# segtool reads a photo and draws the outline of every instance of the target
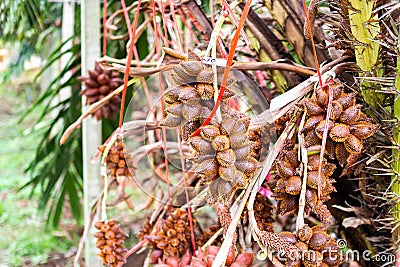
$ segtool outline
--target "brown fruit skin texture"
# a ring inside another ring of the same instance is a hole
[[[346,141],[349,137],[350,133],[350,130],[347,124],[336,123],[331,129],[329,132],[329,136],[331,137],[334,142],[342,142]]]
[[[297,243],[297,239],[296,235],[290,232],[284,231],[285,232],[281,232],[277,235],[286,241],[292,244],[296,244]]]
[[[362,152],[363,146],[362,142],[359,138],[354,135],[350,134],[348,139],[344,142],[344,146],[346,150],[350,153],[354,153],[358,154]]]
[[[292,176],[286,181],[285,188],[287,193],[293,195],[299,195],[301,190],[302,181],[300,177],[301,176]]]
[[[380,127],[380,125],[379,124],[375,124],[363,122],[360,123],[351,125],[350,128],[351,133],[357,137],[361,139],[366,139],[370,137],[376,133],[376,132]]]
[[[224,166],[226,167],[234,164],[236,160],[236,156],[233,150],[231,149],[227,149],[222,151],[217,152],[217,159],[220,165]]]
[[[304,226],[300,228],[297,234],[300,240],[304,242],[308,242],[311,238],[313,233],[312,229],[306,223]]]
[[[316,231],[318,232],[314,232],[310,240],[309,241],[309,245],[311,249],[317,250],[321,250],[329,241],[331,239],[329,235],[322,231]]]
[[[326,120],[323,120],[319,122],[315,129],[315,132],[317,136],[321,139],[323,138],[323,133],[325,128]],[[334,125],[334,123],[330,120],[329,119],[327,129],[329,133],[329,129],[330,131]]]
[[[230,145],[230,140],[227,136],[221,135],[217,136],[212,140],[212,147],[217,151],[222,151],[228,149],[229,149]]]

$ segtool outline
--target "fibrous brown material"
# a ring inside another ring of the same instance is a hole
[[[109,220],[107,221],[100,221],[95,223],[95,228],[99,231],[94,234],[94,236],[97,240],[96,243],[96,247],[100,249],[98,255],[102,260],[104,265],[108,265],[112,267],[116,267],[121,263],[127,263],[123,255],[128,251],[124,246],[124,240],[129,236],[124,232],[123,232],[116,220]]]
[[[152,244],[154,248],[160,249],[166,257],[170,256],[174,256],[181,257],[189,247],[191,240],[191,232],[189,220],[189,215],[186,210],[180,209],[175,209],[172,213],[168,214],[166,218],[162,222],[160,226],[158,226],[153,234],[149,236],[145,236]],[[193,220],[193,227],[195,227],[197,221]]]
[[[272,225],[274,221],[273,216],[273,209],[272,205],[268,199],[267,197],[260,193],[257,193],[254,205],[254,213],[257,224],[257,227],[262,231],[266,231],[273,232],[273,225]]]
[[[100,100],[106,96],[111,93],[116,89],[123,84],[123,80],[119,77],[119,73],[117,72],[107,70],[103,70],[100,66],[96,61],[94,70],[89,70],[89,76],[81,77],[78,79],[84,84],[85,88],[80,94],[86,96],[86,105],[90,105]],[[119,112],[120,105],[121,103],[121,99],[119,95],[116,95],[105,105],[94,113],[97,120],[101,120],[102,118],[113,119],[115,114]]]
[[[134,169],[130,168],[130,162],[131,160],[130,155],[127,151],[123,142],[118,139],[111,147],[105,159],[105,163],[107,167],[107,171],[111,176],[113,178],[120,176],[132,177]],[[98,148],[101,153],[104,153],[106,146],[103,145]]]

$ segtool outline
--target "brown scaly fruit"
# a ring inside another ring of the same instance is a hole
[[[171,88],[165,93],[164,98],[166,102],[170,105],[166,110],[166,117],[158,125],[166,127],[181,127],[182,139],[186,141],[191,134],[200,126],[209,115],[214,105],[214,89],[213,84],[214,73],[212,69],[204,66],[198,56],[192,52],[189,52],[188,60],[182,61],[174,66],[169,75],[171,83]],[[222,100],[221,107],[225,106],[225,101],[235,95],[229,88],[225,88],[225,92]],[[220,85],[223,70],[218,67],[218,82]],[[233,80],[229,79],[227,86],[231,84]]]
[[[95,227],[98,231],[93,235],[97,239],[96,243],[96,247],[101,251],[97,255],[102,259],[103,265],[107,265],[112,267],[116,267],[121,263],[126,263],[124,256],[127,250],[124,246],[124,241],[128,236],[120,227],[116,220],[110,220],[106,221],[99,221],[95,223]]]
[[[325,266],[338,267],[343,261],[341,254],[340,248],[336,243],[336,242],[326,231],[325,227],[317,226],[311,227],[306,224],[301,227],[296,234],[285,231],[278,234],[277,236],[292,246],[291,250],[288,250],[290,254],[287,253],[283,255],[289,258],[285,266],[295,266],[316,267]],[[277,238],[271,238],[273,234],[271,232],[269,242],[274,241],[279,243]],[[297,254],[300,257],[293,257],[296,256],[294,248],[297,248],[301,254]]]
[[[138,238],[141,240],[143,240],[145,236],[146,236],[150,235],[152,230],[153,230],[153,226],[150,221],[150,219],[151,218],[147,217],[144,223],[141,228],[139,235],[138,233]]]
[[[132,177],[134,174],[134,170],[129,162],[131,161],[130,154],[128,153],[122,140],[118,139],[111,147],[105,159],[105,163],[107,167],[108,172],[112,178],[116,178],[120,176]],[[104,153],[106,146],[102,145],[97,149],[102,153]]]
[[[161,250],[166,257],[170,256],[174,256],[178,257],[182,256],[189,247],[191,240],[191,232],[189,220],[189,215],[186,210],[180,209],[175,209],[172,213],[168,214],[161,224],[152,235],[144,237],[152,243],[154,248]],[[196,222],[193,218],[193,228],[196,224]]]
[[[331,113],[329,114],[327,148],[325,152],[329,158],[337,158],[341,166],[345,164],[348,158],[353,154],[361,154],[363,147],[363,141],[373,135],[380,127],[380,125],[371,123],[372,120],[365,115],[361,110],[362,106],[356,104],[356,94],[344,92],[343,84],[335,83],[330,85],[316,88],[311,98],[304,99],[302,103],[307,115],[305,125],[302,131],[307,133],[305,139],[305,146],[310,147],[316,145],[320,145],[326,123],[326,116],[328,105],[328,97],[331,93],[333,97],[331,107]],[[342,151],[344,147],[348,155]],[[328,150],[328,143],[330,146]]]
[[[86,105],[90,105],[100,100],[106,96],[111,93],[116,89],[123,84],[123,80],[119,77],[119,73],[117,72],[107,70],[103,70],[100,66],[96,61],[94,70],[89,70],[88,72],[89,76],[81,77],[77,78],[84,84],[85,88],[80,94],[86,96]],[[113,119],[115,114],[119,112],[120,105],[121,103],[121,99],[119,95],[116,95],[105,105],[100,109],[96,111],[94,115],[98,121],[102,119],[102,118]]]
[[[209,184],[208,199],[209,203],[214,203],[220,200],[227,200],[237,189],[244,188],[259,166],[259,161],[253,156],[257,156],[260,149],[260,142],[258,134],[253,132],[251,136],[253,140],[250,139],[250,135],[248,129],[249,119],[243,116],[238,116],[232,115],[230,116],[223,114],[221,123],[215,123],[215,125],[208,125],[202,128],[199,136],[189,138],[188,143],[194,149],[194,154],[191,160],[195,164],[193,170],[199,174],[202,184]]]
[[[297,173],[300,162],[297,158],[298,156],[298,150],[297,148],[290,150],[285,150],[281,152],[276,161],[274,167],[276,171],[276,183],[273,189],[274,192],[273,196],[278,200],[278,213],[282,215],[286,213],[296,212],[298,210],[299,196],[301,192],[303,172]],[[318,170],[320,154],[313,154],[308,156],[307,174],[306,203],[305,209],[306,213],[313,212],[322,222],[329,223],[331,220],[331,215],[324,202],[330,199],[329,194],[335,191],[335,187],[333,186],[334,180],[331,176],[336,168],[335,164],[329,163],[324,157],[322,164],[321,177],[318,176]],[[319,200],[317,197],[318,185],[321,189],[321,196]]]
[[[221,228],[221,225],[219,224],[215,224],[217,225],[213,225],[209,226],[208,230],[204,231],[202,235],[196,237],[196,245],[200,247],[201,247]],[[219,235],[217,239],[213,242],[213,244],[218,246],[222,245],[223,240],[223,236],[221,235]]]

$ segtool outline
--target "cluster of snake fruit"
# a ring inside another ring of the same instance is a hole
[[[100,100],[106,96],[111,93],[116,89],[123,84],[123,80],[119,77],[119,73],[115,71],[103,70],[100,66],[96,61],[94,70],[89,70],[88,72],[89,76],[79,77],[79,80],[85,85],[85,89],[79,94],[86,96],[86,104],[90,105]],[[119,110],[121,102],[121,97],[118,95],[114,95],[108,103],[94,113],[97,120],[101,120],[102,118],[113,119],[115,114],[119,113]]]
[[[101,251],[97,255],[102,259],[103,265],[108,265],[112,267],[116,267],[121,263],[126,263],[124,256],[127,250],[124,246],[124,241],[128,236],[120,227],[120,225],[114,220],[110,220],[106,221],[99,221],[95,223],[95,227],[98,231],[93,235],[97,239],[96,243],[96,247]]]
[[[363,141],[373,135],[380,128],[379,124],[373,124],[370,119],[361,111],[361,106],[356,104],[356,93],[345,93],[342,84],[335,83],[328,86],[318,88],[314,90],[312,97],[303,100],[302,105],[306,114],[306,121],[301,132],[304,136],[304,146],[307,150],[307,170],[304,172],[297,145],[295,135],[291,140],[287,140],[286,146],[275,161],[276,183],[274,187],[274,196],[278,201],[278,213],[283,214],[297,211],[304,173],[307,173],[305,200],[305,209],[307,213],[311,212],[315,214],[319,220],[325,223],[331,223],[331,215],[327,207],[324,203],[330,199],[330,193],[337,191],[333,185],[335,181],[331,176],[339,166],[351,166],[361,154],[363,147]],[[325,128],[327,129],[327,136],[325,150],[321,163],[320,151]],[[330,111],[328,123],[326,120],[328,109],[329,95],[331,95]]]
[[[220,123],[213,118],[209,124],[201,127],[199,136],[192,136],[210,114],[215,104],[214,99],[214,72],[212,68],[204,67],[199,58],[193,53],[189,53],[188,60],[182,61],[173,67],[170,77],[173,84],[172,88],[167,91],[164,97],[169,106],[165,109],[167,116],[160,122],[160,126],[169,127],[180,127],[182,139],[188,143],[193,150],[193,154],[189,159],[193,164],[192,170],[199,175],[201,183],[208,185],[208,200],[211,204],[219,200],[227,200],[238,189],[245,187],[249,179],[259,167],[259,163],[256,158],[260,149],[261,143],[258,132],[250,132],[248,128],[250,120],[246,115],[230,108],[227,102],[235,94],[229,87],[225,88],[220,106],[222,117]],[[220,82],[222,69],[218,68],[217,73]],[[228,79],[227,87],[232,83],[234,79]]]
[[[107,168],[107,171],[111,178],[115,179],[120,176],[131,177],[134,169],[128,167],[132,166],[130,163],[131,160],[130,155],[127,151],[123,142],[119,137],[116,142],[112,144],[106,155],[105,160],[105,164]],[[103,145],[98,147],[100,153],[104,154],[107,146]]]
[[[161,221],[161,224],[155,227],[153,233],[151,233],[153,227],[149,223],[145,225],[142,229],[140,236],[141,237],[149,240],[155,250],[160,250],[160,256],[164,256],[165,258],[174,257],[179,257],[183,256],[188,249],[191,243],[191,238],[190,217],[187,211],[182,209],[175,209],[174,211],[168,214],[165,219]],[[196,227],[196,221],[192,219],[192,227]]]

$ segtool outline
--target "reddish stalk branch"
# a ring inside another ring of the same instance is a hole
[[[246,4],[241,17],[237,28],[233,39],[231,45],[229,53],[226,67],[224,71],[223,77],[218,98],[213,109],[208,117],[199,128],[192,135],[192,136],[196,136],[200,133],[201,129],[201,127],[208,125],[218,109],[224,93],[227,80],[228,80],[228,75],[232,64],[235,51],[239,38],[240,34],[240,30],[242,29],[248,13],[250,8],[251,0],[247,0]]]

